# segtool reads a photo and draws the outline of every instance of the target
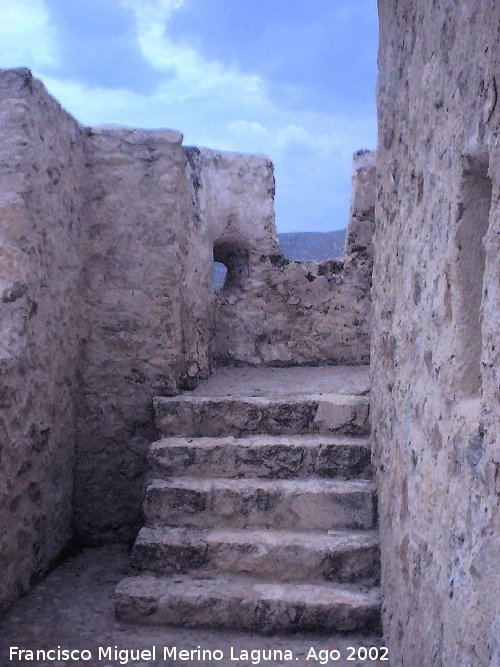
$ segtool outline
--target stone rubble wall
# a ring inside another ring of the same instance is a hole
[[[248,186],[242,175],[249,166],[248,157],[232,158],[230,168],[217,158],[204,165],[206,188],[225,200],[225,211],[218,200],[211,202],[211,209],[216,215],[223,209],[225,215],[209,222],[215,247],[226,242],[228,255],[235,254],[235,261],[245,265],[239,283],[229,280],[216,295],[212,352],[215,362],[220,365],[239,363],[285,365],[316,363],[367,363],[369,359],[369,324],[375,194],[375,153],[361,151],[354,159],[351,209],[344,256],[324,262],[294,261],[283,258],[278,245],[272,209],[274,186],[272,167],[266,159],[252,158],[255,169],[261,169],[257,177],[248,177]]]
[[[85,231],[82,217],[84,157],[82,129],[46,92],[26,69],[0,72],[0,378],[0,612],[22,593],[52,564],[71,537],[74,438],[75,432],[75,395],[80,338],[82,248]]]
[[[500,106],[498,102],[500,5],[493,0],[446,3],[379,0],[380,38],[378,94],[379,134],[371,357],[372,365],[372,423],[379,495],[385,635],[390,649],[391,665],[462,665],[466,667],[500,665],[500,456],[499,445],[500,423],[500,206],[500,155],[498,145]]]

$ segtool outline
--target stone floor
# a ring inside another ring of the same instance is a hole
[[[18,601],[8,614],[0,619],[0,667],[15,665],[44,667],[53,666],[94,667],[98,665],[108,667],[126,664],[147,667],[151,666],[190,665],[196,666],[213,665],[242,667],[249,665],[294,665],[298,666],[335,665],[346,667],[357,665],[388,665],[388,661],[361,659],[348,660],[348,656],[355,652],[348,647],[381,646],[381,638],[323,637],[296,635],[289,637],[263,637],[252,634],[212,631],[200,631],[171,628],[140,627],[116,621],[114,614],[114,589],[119,580],[131,572],[128,553],[124,547],[111,546],[95,549],[88,549],[65,562],[34,588],[28,596]],[[11,646],[34,650],[54,648],[89,650],[93,656],[90,660],[9,660],[9,650]],[[151,660],[146,656],[125,662],[125,652],[116,658],[98,659],[98,647],[117,647],[120,651],[157,648],[156,660]],[[216,653],[211,659],[194,659],[180,660],[181,656],[163,658],[164,646],[190,650],[198,648],[224,652],[221,660]],[[283,660],[279,655],[270,657],[267,651],[282,650]],[[339,651],[340,658],[333,652],[330,659],[322,651]],[[292,651],[292,658],[284,654],[285,650]]]
[[[369,393],[369,366],[364,364],[359,366],[341,366],[293,367],[285,368],[264,366],[256,367],[226,367],[220,368],[206,380],[200,382],[197,388],[191,394],[197,396],[282,396],[335,393],[363,395]]]

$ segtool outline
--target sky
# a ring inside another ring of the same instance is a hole
[[[266,154],[274,162],[276,183],[275,211],[278,231],[325,231],[344,228],[348,219],[352,154],[360,148],[376,148],[376,118],[375,95],[377,43],[378,36],[376,0],[0,0],[0,67],[29,67],[66,109],[85,125],[118,124],[149,128],[171,128],[184,132],[184,144],[233,151]]]

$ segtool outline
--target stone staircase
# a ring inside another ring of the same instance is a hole
[[[371,480],[367,368],[328,368],[320,369],[226,369],[193,392],[170,398],[157,398],[154,403],[156,424],[163,438],[151,445],[149,456],[149,478],[144,505],[146,521],[133,547],[132,562],[141,573],[121,581],[116,590],[116,612],[119,619],[149,624],[191,627],[247,629],[266,633],[298,631],[375,633],[380,629],[379,558],[375,486]]]

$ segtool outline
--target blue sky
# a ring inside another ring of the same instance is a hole
[[[376,147],[376,120],[375,97],[377,30],[376,0],[2,0],[2,20],[0,26],[0,67],[27,66],[80,122],[86,125],[116,123],[141,127],[166,127],[183,131],[186,143],[242,152],[266,153],[276,166],[276,220],[279,231],[324,231],[345,227],[349,208],[351,160],[354,150]]]

